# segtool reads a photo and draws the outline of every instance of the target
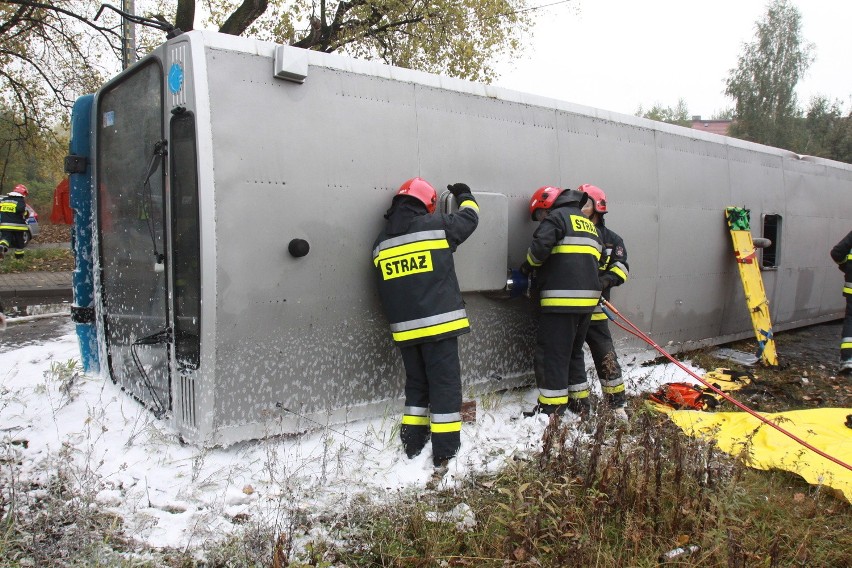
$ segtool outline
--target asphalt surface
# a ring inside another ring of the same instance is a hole
[[[73,298],[72,293],[72,272],[32,272],[17,274],[0,274],[0,303],[2,303],[4,313],[11,316],[17,316],[32,315],[29,306],[66,303],[70,304]]]
[[[17,315],[28,315],[24,308],[30,305],[51,304],[72,301],[72,272],[41,272],[37,271],[18,274],[0,274],[0,302],[3,306],[5,313]],[[46,243],[32,242],[28,244],[27,249],[43,249],[52,248],[71,249],[69,242],[50,242]]]
[[[33,272],[18,274],[0,274],[0,303],[8,319],[6,330],[0,332],[0,353],[27,345],[44,343],[73,331],[73,325],[70,318],[70,307],[73,299],[72,290],[72,272]],[[52,317],[43,316],[50,313],[59,315]]]
[[[71,321],[70,314],[65,313],[56,316],[37,319],[24,318],[18,321],[10,319],[4,331],[0,331],[0,354],[15,349],[29,345],[39,345],[47,343],[60,337],[74,332],[74,325]]]
[[[10,317],[6,332],[0,332],[0,353],[21,345],[46,341],[72,331],[73,327],[70,321],[70,306],[73,299],[72,290],[72,272],[33,272],[18,274],[0,274],[0,298],[5,314]],[[838,321],[780,333],[776,337],[780,358],[789,362],[825,362],[833,365],[838,358],[838,345],[842,323]],[[51,313],[59,315],[44,319],[32,317]],[[16,318],[24,318],[16,322]]]

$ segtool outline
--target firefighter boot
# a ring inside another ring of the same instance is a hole
[[[538,403],[529,411],[524,411],[522,416],[526,418],[531,417],[539,414],[543,414],[547,416],[557,415],[558,416],[562,416],[567,408],[566,405],[553,405]]]
[[[591,405],[587,396],[583,398],[570,398],[567,405],[567,410],[576,415],[579,419],[584,421],[588,419],[591,413]]]
[[[410,460],[420,454],[428,441],[430,436],[430,431],[428,426],[402,424],[400,432],[400,437],[407,456]]]
[[[623,391],[618,393],[606,394],[604,396],[604,400],[606,405],[608,409],[613,409],[626,406],[626,396]]]
[[[839,371],[842,374],[852,374],[852,359],[848,359],[843,361],[842,360]]]
[[[605,394],[604,401],[607,409],[618,422],[626,423],[628,420],[628,416],[626,410],[626,396],[624,392]]]
[[[437,469],[446,466],[448,462],[456,456],[460,447],[460,431],[453,431],[451,432],[437,432],[432,435],[433,464]]]

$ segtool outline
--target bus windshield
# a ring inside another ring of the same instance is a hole
[[[166,150],[163,140],[163,76],[160,64],[154,58],[106,87],[99,98],[97,109],[97,209],[103,314],[108,363],[112,379],[157,411],[165,412],[169,405],[168,339],[169,335],[166,302],[166,272],[164,268],[164,157]]]

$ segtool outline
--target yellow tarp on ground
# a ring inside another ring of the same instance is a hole
[[[812,484],[822,484],[838,490],[852,503],[852,471],[823,457],[745,412],[706,412],[690,410],[675,410],[654,403],[656,408],[666,413],[688,435],[716,440],[719,449],[738,457],[743,456],[744,449],[748,448],[747,466],[762,469],[781,469],[796,473]],[[852,414],[852,408],[823,408],[763,414],[764,417],[822,451],[843,462],[852,465],[852,430],[845,425],[846,416]]]

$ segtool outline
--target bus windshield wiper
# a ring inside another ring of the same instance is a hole
[[[166,410],[165,406],[153,386],[151,381],[137,352],[138,345],[166,345],[171,343],[173,335],[171,327],[167,327],[157,332],[139,338],[131,344],[131,354],[134,362],[143,380],[143,382],[151,395],[155,406],[154,411],[155,417],[159,419],[165,414]]]
[[[150,183],[150,179],[154,172],[158,169],[168,152],[167,147],[169,143],[165,140],[159,140],[154,145],[153,151],[142,184],[142,195],[144,216],[152,241],[155,264],[162,264],[164,261],[164,255],[158,251],[156,239],[156,231],[153,220],[151,216],[153,211],[153,198]]]

